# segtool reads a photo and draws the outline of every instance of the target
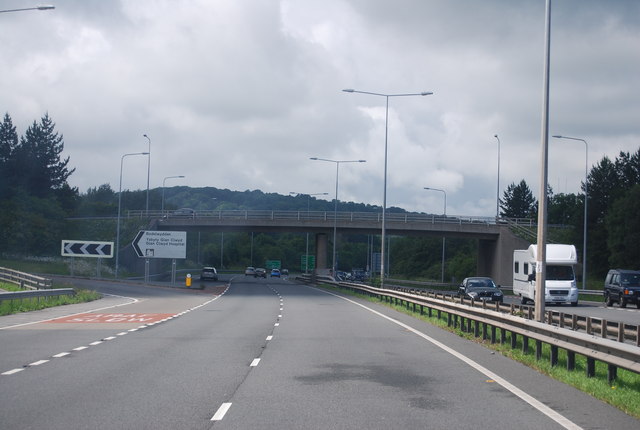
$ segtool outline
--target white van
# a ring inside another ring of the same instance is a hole
[[[577,252],[574,245],[558,244],[546,244],[546,270],[545,303],[566,303],[576,307],[578,303],[578,290],[576,284],[574,267],[577,263]],[[536,285],[535,277],[537,256],[537,245],[533,244],[526,250],[515,250],[513,260],[513,293],[521,297],[521,303],[526,304],[529,300],[534,301]]]

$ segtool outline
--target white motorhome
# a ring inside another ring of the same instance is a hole
[[[574,267],[577,263],[577,252],[574,245],[558,244],[546,244],[546,270],[545,303],[566,303],[576,307],[578,303],[578,290],[576,284]],[[537,255],[537,245],[533,244],[527,250],[515,250],[513,260],[513,293],[521,297],[522,304],[526,304],[529,300],[534,301],[535,297],[536,282],[535,278]]]

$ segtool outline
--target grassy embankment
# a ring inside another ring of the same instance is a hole
[[[575,371],[566,370],[567,355],[565,350],[559,350],[558,366],[550,366],[550,347],[543,344],[543,352],[541,360],[536,360],[534,348],[530,348],[530,352],[526,355],[522,351],[522,340],[518,338],[516,350],[511,348],[511,333],[507,330],[506,335],[507,341],[503,344],[491,344],[489,340],[483,340],[482,331],[478,339],[471,333],[464,332],[458,328],[448,327],[447,322],[447,314],[442,311],[440,319],[435,312],[431,318],[426,314],[422,315],[408,307],[380,301],[365,295],[327,285],[320,286],[333,290],[338,290],[342,293],[359,297],[376,303],[383,304],[396,310],[432,324],[470,340],[482,344],[488,348],[499,352],[561,382],[568,384],[635,417],[640,419],[640,375],[623,369],[618,369],[617,379],[610,385],[607,380],[607,364],[596,361],[596,376],[592,378],[586,377],[586,358],[576,355]],[[501,334],[499,327],[496,333],[499,339]]]
[[[75,289],[76,293],[74,296],[61,296],[42,298],[29,298],[14,300],[2,300],[0,303],[0,316],[5,315],[36,310],[63,305],[87,302],[99,299],[101,295],[95,291],[82,289]],[[63,262],[53,260],[33,261],[26,261],[0,260],[0,266],[27,273],[37,273],[64,274],[68,273],[68,269]],[[20,291],[19,286],[12,283],[0,282],[0,289],[8,291]],[[73,286],[63,283],[54,283],[53,288],[73,288]]]

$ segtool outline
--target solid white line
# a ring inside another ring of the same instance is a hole
[[[400,326],[422,338],[452,355],[482,373],[489,378],[493,380],[518,397],[565,428],[571,430],[582,430],[582,428],[565,417],[507,381],[483,366],[464,355],[410,326],[354,301],[331,292],[323,291],[329,294],[361,307],[391,322]]]
[[[60,358],[66,356],[70,354],[69,352],[64,352],[51,356],[54,358]]]
[[[223,403],[216,412],[211,419],[211,421],[218,421],[222,420],[229,409],[231,407],[232,403],[228,402],[230,403]]]
[[[49,362],[49,360],[41,360],[34,362],[28,365],[31,366],[38,366],[45,363]]]
[[[250,367],[256,367],[259,363],[261,359],[260,358],[256,358],[251,362]]]

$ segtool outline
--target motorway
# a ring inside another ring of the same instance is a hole
[[[257,279],[239,276],[195,290],[97,281],[81,281],[108,295],[96,302],[0,318],[0,428],[12,429],[384,429],[445,428],[468,429],[622,429],[639,428],[639,421],[566,385],[559,383],[470,341],[377,304],[335,294],[282,279]]]

